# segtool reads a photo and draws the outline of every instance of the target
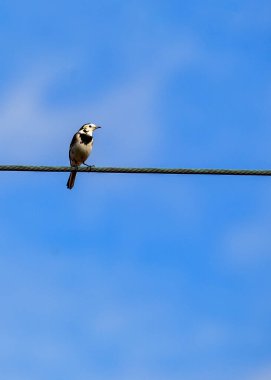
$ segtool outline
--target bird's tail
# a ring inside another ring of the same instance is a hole
[[[76,171],[72,171],[70,174],[70,175],[67,182],[67,187],[68,189],[72,189],[74,185],[75,180],[77,172]]]

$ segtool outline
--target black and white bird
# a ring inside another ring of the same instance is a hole
[[[92,150],[93,144],[93,132],[97,129],[102,127],[93,124],[84,124],[73,137],[70,146],[69,152],[70,166],[77,167],[85,163]],[[77,172],[73,170],[70,174],[67,184],[68,190],[73,188]]]

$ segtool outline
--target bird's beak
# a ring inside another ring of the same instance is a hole
[[[101,128],[101,126],[96,126],[95,130],[96,129]]]

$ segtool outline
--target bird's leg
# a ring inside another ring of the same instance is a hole
[[[95,167],[95,165],[89,165],[84,162],[83,161],[83,165],[84,165],[91,168]]]

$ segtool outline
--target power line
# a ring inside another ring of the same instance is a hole
[[[9,171],[32,172],[69,172],[73,171],[82,172],[109,173],[120,173],[143,174],[179,174],[202,175],[229,175],[252,176],[271,176],[271,170],[259,170],[257,169],[253,170],[239,169],[203,169],[181,168],[136,168],[114,167],[105,167],[85,166],[76,168],[63,166],[35,166],[13,165],[0,165],[0,171]]]

